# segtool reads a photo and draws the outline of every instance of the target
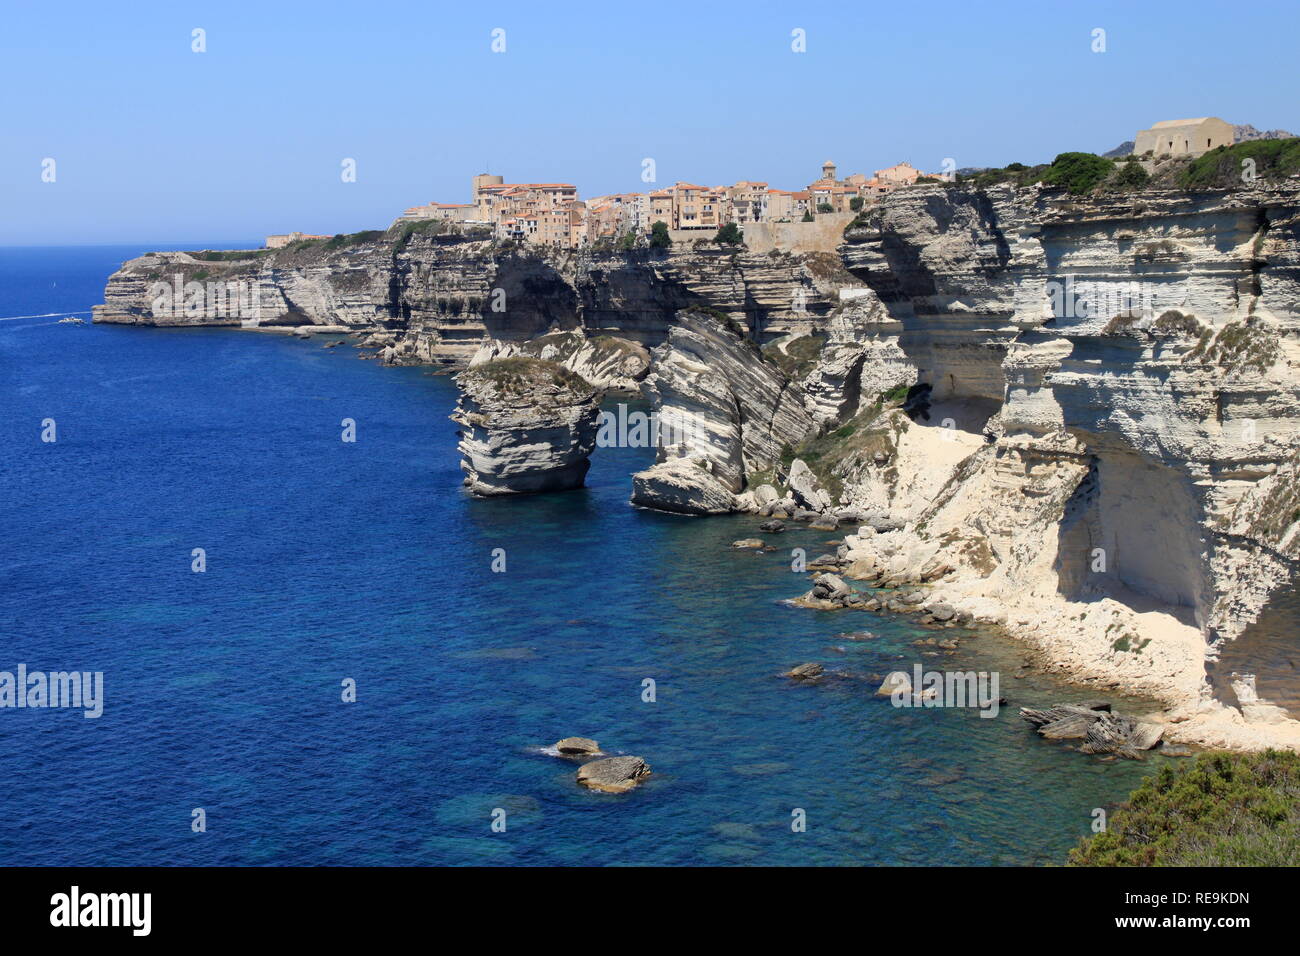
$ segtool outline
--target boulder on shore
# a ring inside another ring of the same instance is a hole
[[[590,761],[577,771],[576,779],[579,784],[600,792],[613,793],[623,793],[634,789],[640,782],[642,778],[651,772],[650,767],[643,758],[634,756],[621,756]]]
[[[791,495],[797,504],[810,511],[820,513],[829,509],[832,503],[830,494],[822,488],[816,476],[803,460],[797,458],[792,461],[789,471],[788,484]]]

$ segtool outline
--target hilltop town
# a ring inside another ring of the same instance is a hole
[[[897,189],[925,182],[954,182],[965,169],[926,174],[906,161],[875,171],[871,177],[856,172],[840,179],[836,162],[827,159],[819,177],[800,190],[773,189],[768,182],[743,180],[728,186],[704,186],[680,181],[664,189],[581,198],[572,183],[507,183],[501,175],[482,173],[472,177],[470,203],[433,202],[408,208],[394,223],[443,223],[489,238],[554,249],[573,249],[619,243],[631,246],[663,223],[663,241],[688,241],[712,237],[729,225],[814,223],[823,216],[842,226],[848,219]],[[1249,126],[1234,126],[1216,117],[1159,121],[1105,156],[1130,157],[1151,174],[1159,158],[1193,159],[1218,148],[1253,139],[1288,137],[1284,131],[1261,133]],[[302,240],[325,239],[329,236],[293,232],[266,237],[266,248],[281,248]],[[817,248],[818,242],[787,229],[784,244],[803,249]]]
[[[664,224],[673,240],[711,237],[728,224],[813,222],[818,214],[856,213],[865,205],[896,189],[927,179],[951,180],[951,174],[926,175],[906,161],[875,171],[871,178],[859,172],[839,179],[836,163],[829,160],[822,164],[820,177],[801,190],[772,189],[767,182],[741,181],[729,186],[703,186],[680,181],[664,189],[641,193],[609,194],[581,200],[576,186],[569,183],[506,183],[503,176],[484,173],[471,178],[471,203],[432,202],[407,209],[396,222],[442,221],[490,231],[491,237],[557,249],[576,249],[605,240],[612,241],[651,234],[655,222]],[[267,248],[279,248],[303,239],[328,238],[298,233],[268,236]]]

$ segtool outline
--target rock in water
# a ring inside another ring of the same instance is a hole
[[[945,622],[952,620],[956,615],[956,610],[946,603],[940,603],[931,604],[927,606],[926,610],[936,621]]]
[[[576,777],[578,783],[592,789],[609,793],[624,793],[636,787],[641,779],[650,773],[650,768],[643,758],[632,756],[621,756],[596,760],[588,763],[578,770]]]
[[[569,737],[559,741],[553,746],[559,753],[567,755],[588,755],[600,753],[599,745],[594,739],[578,737]]]
[[[797,680],[812,680],[818,678],[824,674],[824,668],[822,664],[814,662],[809,662],[797,666],[787,672],[784,676]]]
[[[733,542],[730,547],[733,549],[745,549],[760,550],[764,547],[764,543],[762,539],[754,538],[748,538],[746,539],[740,539]]]
[[[913,694],[909,676],[904,671],[896,671],[887,675],[883,682],[875,692],[877,696],[892,697],[896,692],[908,698]]]
[[[524,356],[514,356],[478,365],[459,374],[456,379],[462,393],[452,419],[461,425],[459,448],[467,485],[473,494],[487,496],[567,490],[582,487],[597,436],[599,392],[576,374],[553,362]]]
[[[1140,759],[1140,752],[1152,749],[1162,739],[1163,729],[1159,724],[1142,721],[1135,718],[1111,713],[1107,701],[1089,701],[1084,706],[1059,704],[1046,710],[1021,708],[1021,717],[1034,725],[1041,736],[1050,739],[1081,739],[1080,752],[1091,754],[1117,754],[1133,759]]]
[[[826,600],[841,600],[850,594],[851,590],[837,574],[823,573],[815,577],[812,592],[815,597]]]
[[[736,496],[719,482],[710,471],[708,461],[688,459],[677,459],[664,462],[633,475],[633,489],[630,500],[633,505],[650,509],[688,515],[703,515],[726,514],[737,510]]]

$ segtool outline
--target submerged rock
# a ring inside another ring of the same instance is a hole
[[[624,793],[636,787],[644,776],[651,772],[649,765],[641,757],[631,756],[621,756],[596,760],[588,763],[577,771],[576,779],[579,784],[598,791],[610,793]]]
[[[763,549],[765,545],[762,539],[754,538],[748,538],[746,539],[740,539],[732,542],[730,546],[733,549],[749,549],[756,550]]]
[[[887,675],[884,680],[875,692],[876,696],[890,697],[897,693],[907,696],[912,695],[912,685],[909,677],[904,671],[896,671]]]
[[[487,496],[568,490],[583,486],[597,434],[599,393],[582,378],[554,362],[520,356],[480,364],[455,377],[462,394],[452,418],[461,426],[459,447],[467,487],[474,495]]]
[[[814,662],[808,662],[795,667],[783,675],[795,680],[814,680],[822,676],[824,672],[824,665]]]

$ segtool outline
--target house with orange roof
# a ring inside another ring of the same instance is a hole
[[[666,222],[671,230],[716,230],[724,224],[728,205],[726,190],[720,187],[708,187],[688,183],[678,182],[668,190],[671,196],[671,221]]]
[[[727,220],[739,223],[766,221],[768,214],[767,207],[769,190],[767,182],[747,181],[739,181],[726,189],[730,206],[730,215]]]

